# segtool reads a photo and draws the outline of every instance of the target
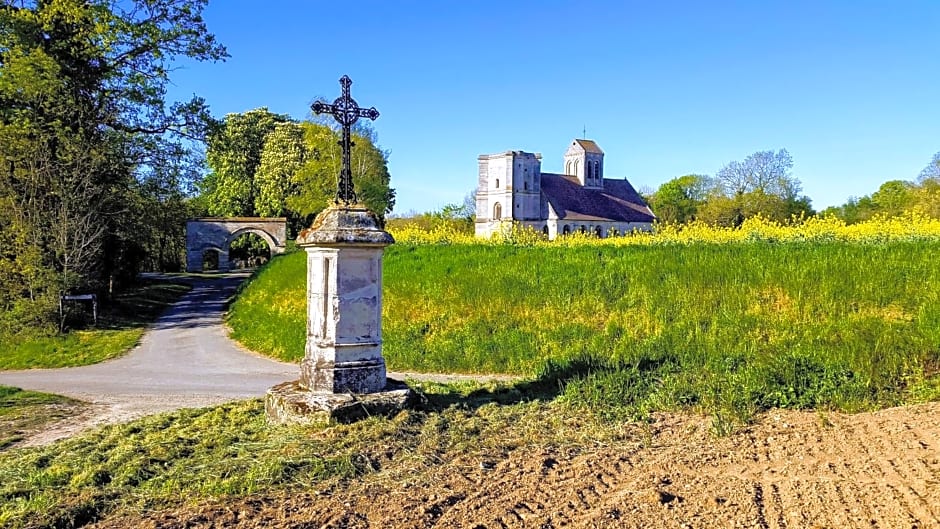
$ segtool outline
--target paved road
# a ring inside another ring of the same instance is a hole
[[[44,444],[97,425],[127,421],[141,416],[184,408],[209,406],[233,400],[263,396],[270,386],[299,378],[299,365],[274,361],[243,350],[226,336],[223,317],[227,302],[249,274],[243,272],[228,274],[215,279],[193,279],[193,288],[156,321],[137,347],[126,356],[94,365],[73,368],[0,371],[0,384],[68,396],[91,404],[82,415],[61,422],[27,440],[24,445]],[[512,376],[399,373],[389,372],[388,376],[400,380],[409,379],[445,382],[460,380],[513,380]]]
[[[148,414],[188,407],[201,407],[237,399],[262,396],[273,385],[299,377],[299,366],[275,361],[244,351],[226,337],[222,321],[226,303],[240,283],[248,276],[244,273],[233,273],[217,279],[195,279],[191,290],[158,319],[136,348],[126,356],[98,364],[84,367],[0,372],[0,384],[64,395],[92,403],[98,410],[96,423],[121,421]]]

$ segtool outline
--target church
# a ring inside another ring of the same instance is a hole
[[[541,154],[515,151],[479,156],[479,176],[476,200],[476,217],[475,232],[477,237],[488,237],[513,225],[528,226],[546,235],[550,239],[576,232],[586,232],[602,238],[650,230],[656,217],[646,203],[626,178],[616,179],[604,178],[604,153],[593,140],[575,138],[564,155],[564,174],[545,173],[541,171]]]

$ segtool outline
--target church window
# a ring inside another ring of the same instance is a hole
[[[618,230],[616,227],[611,227],[608,231],[608,237],[615,237],[619,235]]]
[[[497,202],[494,206],[493,213],[493,218],[499,220],[497,219],[501,219],[502,211],[501,204]]]
[[[497,179],[499,178],[495,179],[495,187],[498,189],[500,187],[499,183],[499,179]]]
[[[543,235],[548,236],[549,234],[549,229],[547,225],[545,225],[544,227],[543,225],[542,231]]]
[[[593,164],[595,177],[598,181],[598,185],[600,183],[601,177],[599,162],[594,160]]]
[[[585,225],[581,225],[579,231],[580,233],[584,233],[588,230],[587,229]]]
[[[602,226],[596,226],[594,230],[594,234],[599,238],[603,238]]]
[[[569,235],[571,231],[570,226],[566,224],[563,228],[563,235]]]
[[[524,181],[524,190],[528,190],[528,182],[526,181]]]

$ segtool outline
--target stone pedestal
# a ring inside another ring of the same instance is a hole
[[[384,247],[395,242],[390,234],[379,228],[376,216],[364,206],[333,206],[320,213],[313,225],[298,236],[297,243],[307,252],[307,338],[300,380],[272,387],[265,400],[268,419],[275,422],[320,422],[333,419],[342,420],[400,409],[408,403],[412,395],[404,384],[387,380],[382,348],[381,326],[382,304],[382,259]]]

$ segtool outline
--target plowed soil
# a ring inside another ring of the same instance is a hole
[[[174,510],[114,517],[98,523],[96,527],[204,528],[215,527],[369,528],[430,527],[504,528],[619,527],[654,528],[722,527],[773,528],[917,528],[940,527],[940,402],[853,415],[831,413],[776,411],[764,415],[756,424],[725,438],[715,437],[706,418],[683,415],[657,415],[650,429],[637,428],[636,442],[574,450],[539,448],[519,449],[498,460],[482,458],[446,460],[393,482],[393,469],[382,469],[355,482],[291,494],[257,496],[181,507]]]

